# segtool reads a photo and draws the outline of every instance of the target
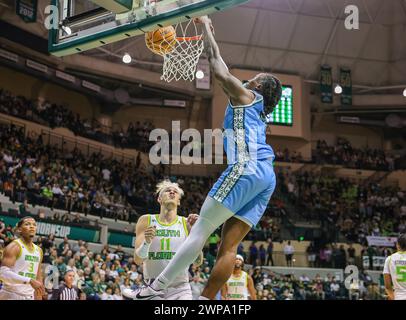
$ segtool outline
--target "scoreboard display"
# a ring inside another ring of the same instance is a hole
[[[278,105],[273,112],[269,117],[272,125],[293,126],[293,91],[292,86],[285,86],[285,84],[282,88],[282,96],[280,101]]]

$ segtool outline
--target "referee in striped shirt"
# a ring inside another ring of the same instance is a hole
[[[65,273],[64,282],[62,285],[60,285],[58,289],[53,289],[51,300],[79,300],[80,296],[80,291],[77,287],[73,286],[74,277],[75,275],[74,271],[70,270]]]

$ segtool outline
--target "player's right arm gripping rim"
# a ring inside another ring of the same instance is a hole
[[[20,253],[20,246],[16,242],[12,242],[6,247],[4,251],[0,269],[0,279],[1,279],[10,283],[21,284],[30,284],[34,290],[38,290],[42,295],[45,291],[44,287],[41,281],[36,280],[28,277],[19,275],[11,269],[15,264],[18,257]]]
[[[209,56],[209,60],[215,76],[225,92],[230,98],[233,105],[242,106],[251,104],[255,98],[254,94],[243,86],[241,81],[232,75],[221,56],[220,51],[213,34],[214,30],[211,19],[206,16],[196,19],[198,23],[202,23],[204,26],[206,45]]]
[[[149,249],[151,245],[152,240],[156,235],[156,227],[154,226],[152,227],[148,225],[149,219],[149,215],[142,215],[138,221],[136,227],[136,237],[134,259],[137,265],[142,264],[144,260],[148,258]]]

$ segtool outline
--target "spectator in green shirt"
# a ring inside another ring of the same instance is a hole
[[[86,296],[89,297],[89,300],[100,300],[99,294],[102,294],[103,290],[103,287],[97,274],[92,275],[92,280],[87,280],[82,286],[82,291],[85,292]]]
[[[44,197],[51,198],[53,197],[53,194],[52,189],[50,185],[48,185],[44,187],[43,188],[41,192],[41,193]]]
[[[43,198],[43,205],[46,206],[50,206],[48,205],[52,204],[53,194],[51,185],[48,184],[47,186],[43,187],[41,191],[41,195]]]

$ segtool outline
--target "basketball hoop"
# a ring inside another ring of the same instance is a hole
[[[167,82],[183,80],[188,81],[193,81],[195,78],[197,64],[203,51],[204,47],[203,34],[199,32],[198,27],[192,18],[191,20],[185,23],[178,23],[174,28],[176,33],[175,38],[165,38],[160,41],[158,45],[158,49],[155,49],[154,52],[162,56],[164,60],[163,67],[163,73],[160,79]]]

